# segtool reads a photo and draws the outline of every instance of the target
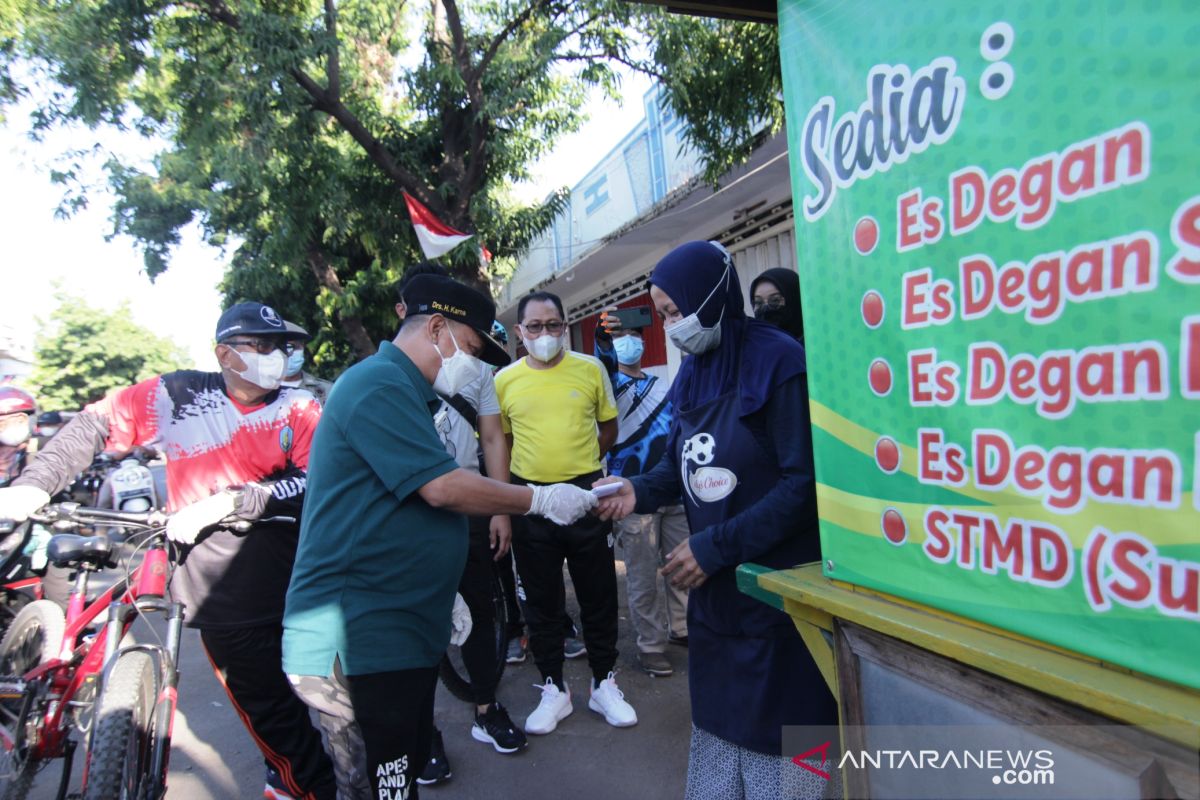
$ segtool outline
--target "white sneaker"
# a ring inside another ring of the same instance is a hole
[[[536,709],[527,717],[524,727],[525,733],[540,735],[551,733],[556,729],[558,722],[570,715],[573,711],[570,693],[569,689],[562,691],[556,686],[551,678],[547,678],[544,685],[533,685],[542,690],[542,697]]]
[[[637,716],[635,711],[629,703],[624,700],[623,694],[616,684],[613,672],[609,672],[607,678],[600,683],[599,687],[593,688],[589,701],[589,708],[594,711],[603,715],[608,723],[616,727],[629,727],[637,724]]]

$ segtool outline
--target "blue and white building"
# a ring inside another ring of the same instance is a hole
[[[572,347],[590,353],[597,310],[612,304],[649,304],[645,282],[655,263],[680,242],[696,239],[716,239],[732,251],[744,290],[752,278],[770,267],[796,268],[786,137],[783,131],[765,138],[748,163],[723,176],[716,190],[702,181],[699,160],[683,146],[680,121],[662,101],[657,85],[644,94],[644,118],[572,188],[565,211],[522,257],[511,281],[500,290],[497,300],[500,321],[509,326],[516,322],[516,306],[521,296],[537,290],[551,291],[563,298],[572,331]],[[674,375],[680,354],[662,340],[661,325],[647,335],[646,366],[668,378]]]

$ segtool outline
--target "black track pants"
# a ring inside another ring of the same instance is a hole
[[[270,766],[278,772],[288,790],[296,797],[306,800],[335,800],[336,782],[332,763],[323,746],[320,732],[312,725],[308,707],[294,692],[282,668],[282,624],[277,624],[234,629],[200,629],[201,640],[218,678],[226,690],[237,712]]]
[[[346,676],[355,722],[362,736],[366,758],[366,767],[373,798],[380,800],[416,800],[418,792],[416,779],[422,772],[430,754],[433,730],[433,714],[437,675],[437,667],[430,667],[368,674]]]
[[[490,518],[472,517],[470,521],[470,539],[467,559],[460,582],[459,591],[471,612],[472,626],[470,635],[461,647],[461,655],[469,676],[474,703],[480,705],[491,704],[495,699],[497,659],[501,656],[496,651],[494,592],[496,569],[488,537]]]
[[[565,590],[561,567],[566,562],[581,610],[580,619],[590,667],[597,681],[603,680],[617,662],[618,612],[617,589],[611,524],[589,515],[569,526],[559,526],[540,516],[513,517],[513,552],[526,599],[527,624],[530,630],[530,648],[543,678],[552,678],[558,685],[562,684],[565,602]],[[569,482],[588,489],[601,475],[596,473],[579,477]],[[511,482],[520,485],[533,483],[514,474]]]

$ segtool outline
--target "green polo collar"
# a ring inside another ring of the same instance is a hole
[[[433,390],[430,383],[407,355],[390,341],[384,341],[380,343],[377,355],[393,363],[403,371],[421,395],[421,399],[431,406],[442,403],[440,399]]]

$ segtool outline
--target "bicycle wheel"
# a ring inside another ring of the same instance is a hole
[[[494,671],[495,683],[497,686],[506,666],[506,653],[508,637],[508,615],[503,586],[497,571],[493,568],[491,601],[494,612],[494,621],[489,638],[494,644],[496,653]],[[451,645],[448,649],[439,666],[439,675],[442,682],[454,697],[464,701],[474,703],[474,698],[471,692],[470,679],[462,658],[460,647]],[[474,628],[471,635],[476,636]]]
[[[57,656],[66,626],[64,613],[58,605],[49,600],[37,600],[26,605],[19,611],[0,642],[0,675],[20,675],[41,663]]]
[[[145,652],[135,650],[120,654],[98,699],[94,734],[88,754],[87,781],[84,791],[85,800],[138,800],[157,796],[156,785],[160,776],[152,775],[152,757],[156,733],[153,722],[158,680],[154,660]]]
[[[28,604],[16,615],[0,643],[0,675],[20,676],[36,666],[57,656],[65,628],[65,619],[61,608],[51,601],[39,600]],[[27,726],[36,726],[40,720],[39,709],[28,706],[28,690],[25,695],[0,700],[0,715],[6,728],[12,732],[14,739],[13,746],[3,753],[3,764],[0,771],[5,777],[0,780],[0,800],[19,800],[26,796],[39,765],[37,761],[29,758],[25,746]]]

